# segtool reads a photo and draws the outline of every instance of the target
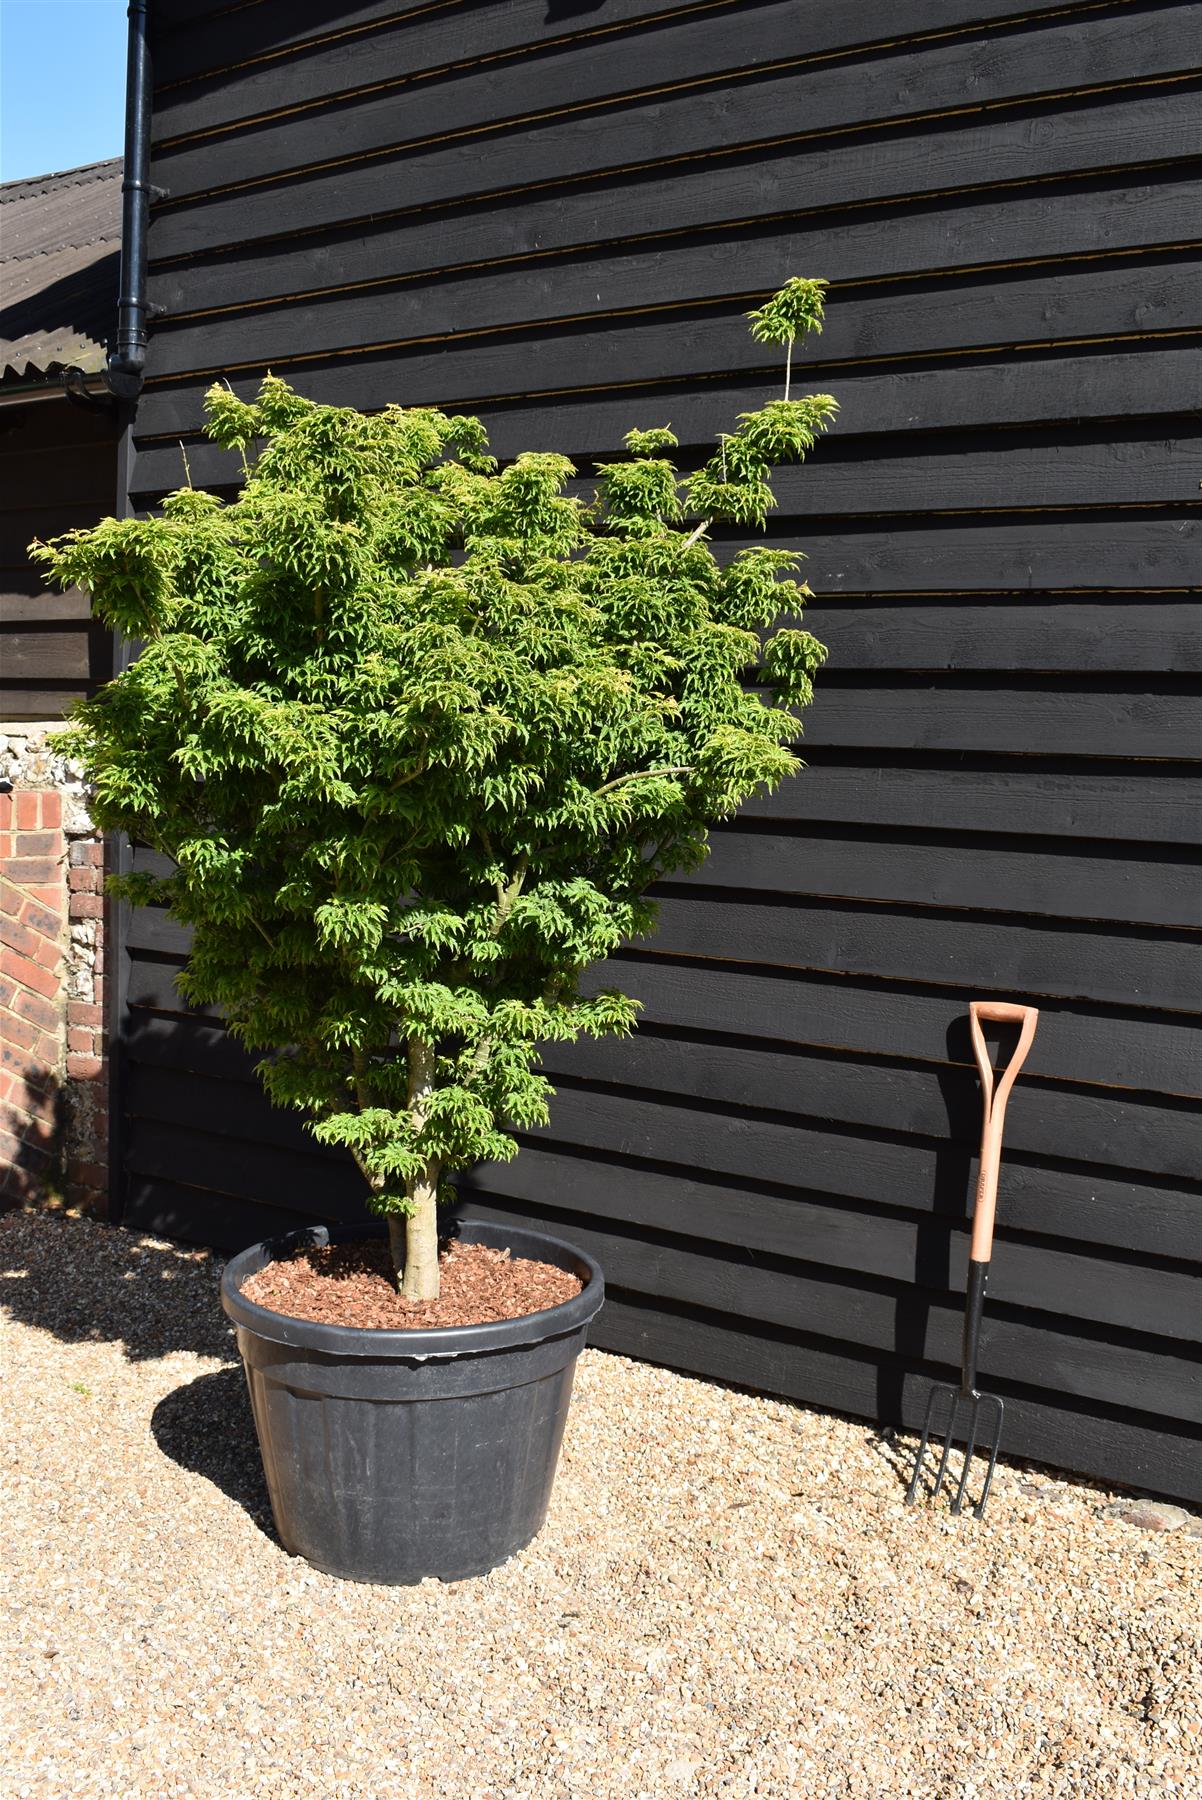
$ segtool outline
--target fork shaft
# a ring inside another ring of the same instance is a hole
[[[962,1344],[962,1368],[961,1391],[967,1398],[975,1392],[977,1366],[983,1311],[990,1261],[969,1260]]]

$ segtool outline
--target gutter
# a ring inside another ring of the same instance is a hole
[[[120,401],[135,402],[142,390],[147,343],[147,322],[151,311],[146,298],[148,222],[150,198],[162,195],[149,184],[150,141],[152,113],[152,73],[148,32],[148,0],[129,0],[125,135],[122,193],[122,230],[117,332],[108,357],[108,387]]]

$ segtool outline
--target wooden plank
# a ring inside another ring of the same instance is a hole
[[[797,1334],[761,1329],[750,1323],[651,1305],[613,1292],[590,1330],[590,1343],[602,1349],[819,1406],[919,1430],[929,1393],[930,1373],[889,1358],[874,1358],[814,1345]],[[1052,1466],[1191,1501],[1202,1500],[1202,1464],[1196,1430],[1159,1423],[1146,1413],[1129,1417],[1079,1405],[1072,1409],[1056,1404],[1054,1393],[1042,1388],[1006,1392],[1005,1456],[1033,1458]],[[909,1446],[898,1479],[899,1499],[909,1475]]]
[[[133,1175],[126,1178],[120,1221],[124,1228],[211,1248],[230,1256],[254,1243],[313,1223],[314,1216],[268,1199],[259,1202],[229,1198],[162,1178]],[[342,1222],[359,1222],[362,1214],[348,1207],[339,1216]]]
[[[479,182],[478,147],[470,146],[420,156],[347,165],[277,186],[254,187],[152,213],[150,253],[156,262],[299,233],[313,233],[375,222],[378,216],[415,219],[448,202],[470,181]],[[591,212],[602,214],[592,232],[584,222],[590,213],[577,204],[563,210],[569,197],[544,179],[541,189],[526,189],[517,213],[517,197],[504,196],[509,209],[508,235],[502,255],[513,256],[515,244],[538,251],[564,244],[622,241],[631,236],[634,221],[642,237],[670,231],[721,231],[737,220],[803,213],[797,228],[805,231],[804,214],[823,216],[822,191],[785,182],[782,197],[764,190],[772,182],[771,151],[755,158],[769,167],[751,183],[758,198],[738,204],[739,178],[733,177],[704,209],[695,193],[683,186],[676,211],[659,206],[640,170],[598,171],[609,188],[628,175],[624,226],[598,198]],[[1185,192],[1174,205],[1174,189],[1189,190],[1189,182],[1146,180],[1141,189],[1155,216],[1140,220],[1139,207],[1123,201],[1133,188],[1130,175],[1099,184],[1110,203],[1090,208],[1090,233],[1073,224],[1072,210],[1036,194],[1029,197],[1028,243],[1016,240],[1009,220],[999,220],[995,244],[965,256],[966,241],[954,221],[925,233],[927,268],[983,259],[996,264],[1017,257],[1098,253],[1112,248],[1196,241],[1196,222],[1191,222]],[[415,255],[408,267],[429,269],[485,260],[491,239],[472,218],[470,232],[446,235],[442,254],[432,259]],[[700,291],[741,293],[756,282],[756,243],[744,232],[744,249],[751,259],[748,279],[723,284],[724,258],[718,261],[719,284]],[[557,216],[572,221],[547,239],[527,227]],[[686,163],[672,166],[671,191],[702,172]],[[703,157],[707,187],[725,174],[722,157]],[[875,220],[878,273],[894,266],[879,260],[892,235]],[[823,243],[830,240],[829,207],[857,203],[862,196],[848,194],[844,200],[829,200],[821,229]],[[926,202],[936,214],[948,212],[935,196],[940,189],[926,188]],[[841,194],[845,165],[832,174],[831,193]],[[834,265],[831,277],[847,279],[846,270]],[[397,184],[397,166],[404,167],[405,186]],[[1017,197],[1006,204],[1006,214],[1023,202]],[[632,194],[636,208],[647,198],[647,211],[631,210]],[[1052,219],[1061,223],[1060,235],[1052,237]],[[425,179],[419,188],[413,184],[419,167]],[[975,221],[964,221],[971,242]],[[458,203],[464,214],[469,186]],[[1102,167],[1115,168],[1113,152]],[[803,266],[791,257],[785,266]],[[480,242],[473,253],[472,232]],[[309,268],[308,286],[317,271]]]
[[[1047,836],[1137,842],[1196,843],[1202,812],[1202,778],[1166,763],[1153,770],[1137,766],[1081,767],[1049,759],[1002,759],[972,758],[975,768],[937,753],[904,761],[836,751],[818,751],[806,744],[806,768],[800,778],[784,782],[771,793],[760,791],[743,805],[742,818],[997,832],[1027,831]]]
[[[875,1129],[975,1149],[980,1135],[980,1103],[975,1069],[948,1066],[900,1067],[787,1045],[776,1032],[767,1044],[738,1043],[725,1031],[720,1042],[678,1036],[674,1020],[669,1033],[646,1025],[631,1040],[548,1046],[542,1064],[556,1086],[590,1095],[598,1084],[642,1094],[780,1114],[791,1122]],[[1197,1112],[1193,1102],[1045,1085],[1025,1078],[1007,1123],[1007,1151],[1142,1171],[1156,1179],[1190,1181],[1197,1173]],[[265,1115],[253,1062],[216,1022],[194,1018],[165,1019],[139,1013],[129,1022],[128,1055],[143,1070],[130,1089],[134,1111],[146,1111],[145,1096],[159,1096],[151,1109],[159,1117],[177,1116],[204,1129],[302,1148],[311,1142],[294,1114],[269,1110]],[[227,1082],[220,1122],[209,1123],[204,1096],[190,1097],[179,1084],[156,1087],[158,1070],[181,1069]],[[1202,1248],[1191,1241],[1171,1253],[1190,1257]],[[1202,1194],[1194,1223],[1202,1225]],[[1170,1254],[1161,1241],[1157,1254]]]
[[[959,749],[1003,753],[1019,748],[1026,754],[1196,759],[1200,748],[1195,709],[1187,692],[1175,689],[1173,676],[1158,678],[1155,690],[1081,685],[1069,693],[1063,676],[1042,686],[982,681],[980,686],[932,677],[871,681],[830,674],[818,685],[815,701],[805,712],[805,745],[865,748],[878,746],[909,750]]]
[[[677,961],[655,953],[628,951],[591,971],[583,984],[589,992],[613,985],[639,999],[646,1024],[729,1034],[870,1055],[903,1056],[938,1064],[971,1064],[966,1008],[976,989],[940,989],[818,972],[791,972],[723,964]],[[1100,1009],[1043,999],[1037,1040],[1026,1066],[1030,1072],[1066,1081],[1202,1098],[1202,1022],[1176,1014],[1149,1015],[1132,1009]],[[215,1008],[187,1008],[174,984],[178,963],[140,955],[133,957],[129,980],[129,1005],[215,1022]]]
[[[1196,851],[1156,851],[1145,845],[1109,855],[1087,855],[1080,844],[1052,851],[1043,838],[948,834],[934,844],[918,836],[867,834],[859,826],[785,835],[748,822],[713,831],[708,858],[693,878],[697,884],[737,891],[814,895],[1004,912],[1202,929],[1202,885]]]
[[[1116,1404],[1146,1407],[1153,1392],[1158,1413],[1191,1418],[1197,1399],[1197,1360],[1180,1347],[1195,1331],[1199,1278],[1028,1246],[1011,1246],[1006,1263],[1009,1299],[991,1289],[991,1315],[982,1353],[982,1378],[1023,1380],[1055,1365],[1060,1390]],[[795,1236],[789,1257],[724,1257],[676,1235],[663,1242],[643,1227],[636,1236],[572,1210],[572,1239],[600,1260],[615,1286],[653,1298],[711,1309],[873,1348],[908,1348],[924,1360],[952,1365],[957,1359],[962,1307],[955,1293],[910,1284],[897,1270],[869,1285],[857,1269],[836,1280],[825,1274],[824,1232],[821,1225],[804,1245]],[[169,1109],[173,1086],[142,1077],[137,1092],[154,1103],[167,1099],[169,1116],[163,1125],[142,1122],[133,1154],[136,1164],[153,1161],[156,1135],[177,1126],[200,1158],[195,1167],[220,1169],[223,1161],[242,1162],[242,1143],[232,1131],[211,1135]],[[1078,1299],[1102,1309],[1113,1336],[1081,1338],[1062,1324],[1049,1323]],[[1137,1343],[1111,1315],[1115,1286],[1126,1283],[1131,1303],[1119,1310],[1139,1320]],[[206,1116],[226,1126],[224,1090],[216,1084]],[[489,1171],[484,1170],[479,1185],[488,1193]]]
[[[662,1098],[564,1086],[555,1094],[550,1128],[521,1136],[528,1145],[561,1154],[594,1155],[614,1167],[629,1160],[652,1164],[676,1178],[715,1176],[740,1185],[777,1187],[878,1208],[937,1216],[961,1224],[966,1218],[975,1160],[965,1147],[949,1143],[890,1137],[863,1129],[821,1127],[709,1104],[703,1109]],[[1196,1257],[1199,1192],[1197,1183],[1150,1182],[1008,1150],[1000,1212],[1006,1231],[1054,1236],[1079,1243],[1109,1243],[1125,1229],[1120,1216],[1135,1207],[1149,1208],[1168,1255]],[[557,1204],[542,1188],[536,1159],[527,1162],[525,1192],[540,1203]],[[488,1165],[480,1180],[498,1180],[494,1166]]]
[[[940,1225],[893,1209],[858,1206],[792,1186],[774,1187],[738,1174],[733,1186],[680,1161],[664,1168],[539,1142],[528,1144],[514,1164],[495,1165],[458,1178],[462,1193],[487,1191],[685,1236],[721,1239],[737,1216],[742,1248],[915,1281],[926,1288],[962,1288],[968,1229],[961,1224],[972,1168],[966,1162],[964,1190],[941,1189],[933,1201]],[[1046,1188],[1036,1167],[1007,1162],[1005,1215],[1001,1218],[990,1292],[1014,1301],[1021,1279],[1032,1304],[1063,1310],[1069,1296],[1075,1317],[1112,1319],[1133,1329],[1148,1295],[1125,1275],[1072,1287],[1048,1285],[1046,1253],[1056,1237],[1085,1251],[1100,1247],[1195,1262],[1202,1199],[1194,1187],[1140,1186],[1137,1206],[1129,1183],[1107,1177],[1099,1182],[1059,1169]],[[226,1127],[236,1136],[295,1148],[304,1144],[295,1121],[269,1106],[250,1073],[250,1059],[221,1032],[199,1025],[140,1018],[134,1024],[130,1051],[141,1079],[151,1075],[159,1085],[158,1115],[179,1120],[196,1116],[187,1096],[164,1097],[163,1070],[206,1073],[222,1082],[220,1099],[200,1121],[207,1129]],[[1161,1270],[1173,1322],[1157,1329],[1189,1338],[1195,1334],[1193,1274]],[[1021,1238],[1034,1227],[1038,1243]]]
[[[925,269],[1091,255],[1091,242],[1061,190],[1048,196],[1029,185],[1101,173],[1090,188],[1100,241],[1108,248],[1197,238],[1183,207],[1178,216],[1160,173],[1153,177],[1159,223],[1150,237],[1130,202],[1133,164],[1168,162],[1170,171],[1198,152],[1197,94],[1175,85],[1068,110],[1046,109],[1034,133],[1029,118],[947,121],[928,131],[911,127],[873,140],[779,148],[753,157],[680,164],[661,176],[645,173],[516,197],[507,204],[429,212],[405,209],[394,186],[360,222],[333,212],[323,225],[309,225],[287,189],[280,198],[304,245],[290,235],[240,234],[230,208],[206,223],[209,201],[194,207],[193,233],[227,239],[223,255],[207,244],[204,262],[150,269],[150,298],[173,314],[441,272],[569,255],[606,245],[634,245],[660,236],[706,233],[719,260],[714,286],[686,285],[682,292],[743,294],[748,288],[726,264],[721,248],[734,225],[750,255],[770,220],[791,228],[790,267],[822,267],[839,283]],[[175,214],[152,218],[151,254],[159,265],[174,254]],[[1130,150],[1128,168],[1115,170],[1115,143]],[[999,324],[983,341],[1015,341]],[[974,200],[973,188],[994,190]]]
[[[1197,289],[1202,263],[1190,255],[1159,256],[1096,266],[1088,261],[1053,274],[1045,265],[992,276],[946,274],[932,278],[933,290],[916,293],[903,281],[884,292],[852,282],[834,285],[822,341],[807,347],[799,372],[808,386],[842,384],[847,405],[848,382],[873,375],[856,363],[976,350],[1055,347],[1057,337],[1135,339],[1196,329],[1202,321]],[[672,309],[558,323],[550,318],[536,337],[522,336],[519,364],[507,331],[462,336],[448,357],[445,340],[399,348],[387,359],[376,356],[377,387],[361,401],[367,409],[381,405],[381,385],[408,404],[440,404],[473,410],[509,399],[525,406],[534,396],[571,396],[582,407],[607,399],[605,384],[676,383],[697,402],[706,399],[688,387],[721,373],[732,388],[740,371],[769,371],[774,379],[780,359],[751,340],[742,299],[718,299]],[[199,403],[160,422],[157,415],[167,396],[152,394],[153,410],[139,421],[139,437],[189,425],[199,416]],[[231,280],[247,273],[241,262],[226,260],[165,275],[160,279],[203,286],[212,268],[224,268]],[[180,324],[155,332],[155,366],[177,359]],[[414,290],[412,320],[421,327],[437,293],[455,285],[448,275],[436,290]],[[328,381],[330,373],[321,362],[299,366],[298,381]],[[323,316],[314,309],[313,332],[323,344],[333,324],[328,306]],[[342,400],[343,391],[313,388],[312,398]],[[441,314],[429,313],[430,337],[446,322]],[[244,379],[232,383],[243,394],[254,390]],[[341,365],[341,379],[354,380],[354,369]],[[278,327],[286,324],[278,308],[270,308]],[[1080,393],[1067,417],[1082,405]]]
[[[1195,602],[1159,601],[1149,595],[1112,595],[1088,600],[1044,596],[1017,603],[1001,596],[956,603],[859,604],[849,600],[810,604],[805,624],[827,647],[829,669],[1061,671],[1066,672],[1184,672],[1202,667],[1202,608]]]
[[[728,1034],[860,1054],[916,1058],[935,1064],[972,1065],[967,1009],[975,990],[935,989],[821,973],[793,973],[723,964],[674,961],[653,952],[628,951],[600,966],[585,979],[588,992],[613,985],[641,1001],[641,1020],[652,1026]],[[1041,1001],[1038,1033],[1025,1067],[1028,1073],[1067,1081],[1202,1098],[1202,1021],[1177,1015],[1152,1016],[1122,1009],[1106,1011],[1053,999]],[[147,965],[141,975],[149,1005],[181,1006],[164,988],[150,988],[152,973],[162,965]]]
[[[660,1166],[591,1151],[540,1143],[526,1146],[512,1164],[490,1164],[456,1177],[462,1198],[484,1191],[511,1205],[533,1204],[685,1238],[726,1242],[737,1219],[740,1254],[749,1258],[761,1253],[913,1282],[930,1290],[963,1290],[969,1224],[950,1202],[935,1217],[868,1205],[798,1187],[774,1186],[737,1172],[729,1181],[682,1162]],[[1116,1308],[1147,1306],[1148,1288],[1127,1302],[1124,1273],[1113,1265],[1110,1280],[1091,1280],[1086,1291],[1075,1284],[1046,1285],[1055,1256],[1115,1249],[1153,1257],[1177,1256],[1189,1269],[1144,1269],[1143,1278],[1167,1275],[1166,1291],[1185,1340],[1196,1338],[1196,1315],[1189,1312],[1191,1294],[1196,1305],[1196,1250],[1199,1201],[1198,1192],[1148,1188],[1149,1208],[1120,1207],[1120,1183],[1105,1182],[1102,1208],[1088,1221],[1089,1190],[1062,1173],[1052,1210],[1045,1197],[1041,1236],[1024,1238],[1016,1219],[1035,1216],[1035,1193],[1027,1172],[1027,1190],[1015,1189],[1007,1163],[1005,1212],[1000,1216],[989,1294],[1014,1301],[1021,1282],[1042,1308],[1091,1318],[1100,1307],[1117,1319]],[[1136,1312],[1125,1310],[1121,1322],[1132,1327]]]
[[[664,887],[659,904],[660,931],[653,941],[660,952],[729,963],[746,963],[975,989],[982,994],[1037,1001],[1043,996],[1169,1011],[1193,1010],[1196,992],[1196,944],[1187,934],[1093,929],[1048,919],[1035,923],[1004,914],[975,919],[964,914],[789,899],[752,903],[686,883]]]
[[[883,513],[918,514],[1146,505],[1199,506],[1193,469],[1202,443],[1202,433],[1184,420],[1168,435],[1149,426],[1011,431],[997,434],[947,434],[935,448],[905,446],[905,453],[879,438],[840,443],[837,432],[805,469],[782,469],[772,480],[780,517],[878,517]],[[582,480],[571,485],[571,492],[591,497],[594,485]]]
[[[689,1236],[694,1207],[707,1208],[706,1187],[734,1183],[746,1194],[738,1213],[758,1212],[760,1194],[768,1193],[865,1218],[902,1212],[942,1221],[922,1242],[944,1256],[947,1230],[964,1228],[976,1170],[971,1141],[927,1141],[828,1121],[826,1125],[708,1101],[703,1110],[659,1092],[618,1093],[565,1081],[552,1102],[551,1125],[543,1132],[518,1135],[524,1147],[516,1163],[481,1166],[472,1179],[496,1191],[524,1195],[541,1204],[562,1205],[563,1156],[579,1159],[579,1196],[569,1204],[624,1218],[620,1202],[599,1197],[602,1184],[624,1192],[631,1167],[651,1167],[678,1186],[676,1232]],[[194,1129],[288,1152],[295,1203],[320,1211],[322,1183],[341,1155],[313,1147],[293,1115],[269,1107],[243,1051],[212,1021],[156,1018],[142,1013],[133,1022],[129,1053],[137,1074],[135,1110]],[[1105,1246],[1195,1264],[1202,1196],[1197,1182],[1107,1173],[1008,1146],[999,1230],[1006,1236],[1027,1233],[1077,1246]],[[786,1253],[750,1219],[740,1225],[751,1248]],[[790,1253],[822,1261],[821,1250],[813,1243]],[[947,1286],[951,1276],[935,1277],[928,1262],[929,1285]]]
[[[594,1229],[575,1216],[570,1240],[596,1258],[618,1291],[776,1327],[948,1367],[958,1365],[963,1304],[892,1284],[867,1286],[792,1267],[772,1267],[721,1254],[699,1252],[678,1240],[662,1244],[649,1234]],[[981,1386],[991,1388],[1007,1383],[1041,1383],[1053,1369],[1058,1393],[1191,1422],[1198,1420],[1199,1362],[1180,1342],[1161,1338],[1126,1341],[1118,1331],[1078,1336],[1034,1313],[1008,1312],[993,1297],[981,1347]],[[1155,1300],[1149,1296],[1148,1314],[1155,1319]]]
[[[0,565],[13,565],[23,562],[28,545],[35,538],[47,540],[73,529],[87,527],[98,523],[104,510],[96,506],[75,506],[56,504],[42,507],[24,507],[16,511],[0,510]]]
[[[860,1060],[824,1049],[804,1050],[775,1041],[752,1044],[679,1035],[674,1020],[670,1031],[645,1026],[630,1039],[547,1046],[542,1064],[555,1085],[596,1085],[729,1107],[748,1107],[807,1122],[826,1121],[838,1128],[861,1127],[977,1147],[981,1127],[981,1102],[975,1070],[936,1065],[919,1069]],[[1140,1171],[1155,1178],[1190,1180],[1198,1176],[1199,1111],[1194,1101],[1076,1090],[1026,1077],[1007,1114],[1007,1151]],[[1202,1201],[1196,1224],[1202,1229]]]
[[[595,243],[570,256],[514,254],[512,234],[501,266],[450,270],[446,220],[429,246],[446,260],[423,271],[423,224],[381,240],[378,230],[359,240],[368,286],[320,293],[343,270],[336,247],[297,266],[297,243],[280,271],[287,298],[220,318],[220,277],[183,269],[155,278],[151,289],[185,317],[155,327],[147,365],[151,381],[195,370],[237,369],[267,359],[316,357],[359,347],[403,347],[467,339],[463,386],[446,391],[454,372],[416,363],[413,397],[435,377],[435,397],[523,393],[726,369],[777,367],[779,360],[749,339],[743,313],[790,268],[821,266],[832,282],[829,315],[822,341],[808,349],[806,365],[958,348],[1041,344],[1115,331],[1173,330],[1175,318],[1197,326],[1197,306],[1162,253],[1140,301],[1130,289],[1127,270],[1064,269],[1062,259],[1089,251],[1080,223],[1082,195],[1035,188],[1010,199],[953,208],[946,199],[903,212],[893,207],[870,225],[851,214],[816,222],[774,217],[761,229],[673,235],[605,254]],[[1134,190],[1129,185],[1091,195],[1086,215],[1125,249],[1155,249],[1163,233],[1196,238],[1197,184],[1174,181]],[[572,343],[532,345],[529,381],[514,368],[512,345],[477,341],[486,333],[528,332],[533,326],[571,328]],[[933,307],[928,294],[857,292],[861,285],[929,271],[948,282],[948,304]],[[243,256],[216,263],[228,295],[243,307],[257,295]],[[699,339],[663,342],[678,321],[657,319],[656,312],[692,306]],[[979,260],[1003,268],[1012,258],[1020,260],[999,294],[970,272]],[[603,335],[616,320],[647,335],[614,343]],[[1054,262],[1031,273],[1041,251]],[[1028,243],[1013,229],[1026,223]]]
[[[40,574],[27,567],[26,571],[11,569],[0,570],[0,625],[36,623],[42,624],[89,620],[91,616],[91,599],[84,590],[73,588],[64,593],[40,588]],[[17,577],[23,573],[28,576],[28,588],[18,588]]]
[[[660,928],[653,941],[660,954],[937,985],[1036,1001],[1045,996],[1172,1012],[1194,1007],[1197,945],[1191,935],[1150,930],[1111,931],[1048,919],[1034,923],[1002,913],[976,919],[955,911],[828,903],[796,897],[758,897],[755,903],[691,883],[663,884],[658,901]],[[190,946],[190,931],[156,908],[137,908],[131,916],[128,948],[182,958]]]
[[[804,575],[819,593],[878,595],[1004,590],[1016,593],[1046,588],[1114,588],[1187,589],[1196,585],[1198,556],[1202,549],[1202,519],[1180,511],[1154,514],[1102,513],[1083,518],[1030,515],[991,518],[975,522],[894,519],[886,525],[863,521],[845,523],[836,534],[820,522],[801,534],[807,559]],[[742,545],[731,539],[730,553]]]
[[[294,108],[383,83],[424,79],[456,66],[558,47],[586,47],[595,56],[607,56],[607,40],[621,32],[616,48],[633,41],[645,54],[650,33],[670,35],[678,47],[683,33],[696,32],[707,41],[714,28],[736,15],[744,36],[716,66],[722,69],[748,64],[746,41],[765,40],[763,55],[800,43],[809,57],[891,43],[874,0],[845,0],[835,12],[822,0],[788,0],[787,4],[749,6],[746,0],[723,0],[718,4],[648,4],[646,0],[606,0],[601,13],[548,6],[545,0],[511,0],[503,7],[472,8],[413,0],[406,7],[387,0],[340,10],[336,29],[322,0],[291,0],[286,22],[266,8],[240,8],[224,25],[217,42],[208,24],[173,32],[156,51],[155,139],[214,130],[270,111],[284,101]],[[993,0],[909,0],[903,23],[906,37],[977,28],[1015,13]],[[1071,11],[1062,0],[1023,0],[1022,16]]]
[[[482,6],[463,7],[460,0],[366,0],[340,5],[333,21],[327,0],[291,0],[286,15],[261,0],[245,0],[224,10],[221,35],[215,40],[211,22],[212,7],[201,0],[156,0],[156,83],[184,84],[205,80],[221,85],[239,66],[293,51],[306,55],[319,48],[323,60],[339,55],[339,46],[365,33],[402,32],[407,48],[430,21],[443,30],[448,44],[461,43],[463,54],[498,53],[535,43],[550,31],[556,19],[575,21],[575,11],[556,8],[555,0]],[[688,5],[654,4],[649,0],[605,0],[606,11],[623,22],[694,9]],[[173,96],[156,89],[155,113]],[[586,15],[581,30],[593,24]],[[295,75],[295,63],[286,66]]]
[[[87,630],[59,629],[56,623],[44,630],[19,632],[0,631],[0,666],[10,681],[31,679],[49,681],[86,680],[89,674],[89,639]]]
[[[774,30],[777,12],[696,16],[679,26],[562,52],[553,58],[482,63],[447,79],[280,115],[268,130],[233,131],[153,152],[150,179],[169,193],[165,215],[196,193],[244,186],[338,162],[345,196],[342,218],[363,209],[356,192],[367,169],[358,159],[402,156],[408,204],[446,203],[485,191],[502,192],[568,179],[787,138],[814,139],[833,132],[986,108],[1146,80],[1196,69],[1195,19],[1177,5],[1151,11],[1064,17],[1046,28],[915,45],[873,55],[869,82],[859,61],[799,61],[777,73],[743,74],[741,64],[778,60],[788,44]],[[288,70],[280,69],[277,96],[286,98]],[[413,154],[428,144],[436,147],[429,158]]]
[[[56,720],[69,713],[77,701],[86,696],[87,688],[82,683],[76,688],[40,688],[33,685],[18,687],[0,686],[0,718],[16,720]]]
[[[1066,420],[1170,417],[1187,414],[1198,350],[1162,346],[1078,357],[970,360],[949,357],[934,370],[806,369],[806,388],[828,385],[839,392],[839,436],[1057,423]],[[495,454],[505,462],[529,448],[564,448],[583,470],[591,460],[611,454],[633,422],[668,419],[683,446],[709,449],[718,430],[780,395],[781,379],[776,370],[751,387],[699,379],[686,386],[657,387],[653,394],[563,395],[541,405],[476,406],[474,401],[437,396],[435,404],[473,408],[486,427]],[[140,487],[170,489],[184,479],[184,455],[194,485],[219,485],[240,479],[241,469],[229,452],[201,440],[185,451],[178,438],[140,447],[136,479]],[[344,367],[299,367],[294,385],[311,398],[348,403]],[[362,391],[367,411],[380,404],[382,370],[376,369],[373,389]],[[256,377],[238,382],[247,398],[257,390]],[[406,373],[403,365],[387,378],[402,383]],[[444,350],[442,364],[445,387],[448,359]],[[515,373],[509,351],[508,379]]]

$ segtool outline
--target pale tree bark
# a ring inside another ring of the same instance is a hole
[[[398,1261],[401,1295],[409,1300],[436,1300],[440,1291],[437,1218],[437,1196],[441,1164],[432,1156],[407,1186],[407,1198],[411,1209],[404,1221],[403,1265]],[[408,1108],[414,1131],[419,1133],[425,1123],[435,1074],[435,1047],[414,1037],[408,1045]],[[390,1237],[395,1261],[399,1244],[401,1220],[390,1221]]]

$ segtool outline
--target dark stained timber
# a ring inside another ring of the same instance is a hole
[[[438,404],[481,414],[499,454],[562,449],[587,479],[631,425],[673,424],[688,468],[728,420],[776,393],[777,356],[747,338],[742,314],[792,272],[831,278],[827,327],[799,361],[798,382],[840,397],[840,423],[805,470],[782,477],[768,542],[805,550],[810,626],[831,650],[798,747],[811,768],[719,829],[698,875],[661,886],[659,935],[626,947],[586,980],[632,992],[644,1007],[634,1039],[548,1049],[552,1118],[514,1161],[465,1175],[462,1202],[485,1216],[535,1220],[598,1251],[611,1287],[595,1342],[701,1374],[913,1428],[932,1377],[955,1367],[979,1113],[965,1011],[974,996],[1033,1000],[1042,1020],[1009,1117],[985,1370],[1007,1404],[1006,1452],[1200,1500],[1197,1414],[1202,991],[1196,850],[1202,795],[1196,698],[1202,522],[1196,367],[1202,332],[1202,86],[1195,5],[916,0],[904,9],[820,0],[616,0],[603,8],[436,4],[257,0],[219,12],[187,0],[157,6],[156,177],[172,190],[152,215],[150,378],[130,437],[130,494],[147,508],[186,478],[232,494],[239,464],[200,438],[204,387],[218,374],[249,394],[269,366],[315,400],[338,405]],[[226,1250],[305,1219],[362,1217],[360,1178],[260,1095],[250,1055],[174,986],[189,934],[164,911],[142,907],[124,924],[126,1220]],[[28,696],[66,699],[88,679],[79,595],[50,619],[22,570],[23,545],[41,525],[41,456],[24,459],[0,526],[0,639]],[[718,529],[720,559],[744,546],[738,530]]]

